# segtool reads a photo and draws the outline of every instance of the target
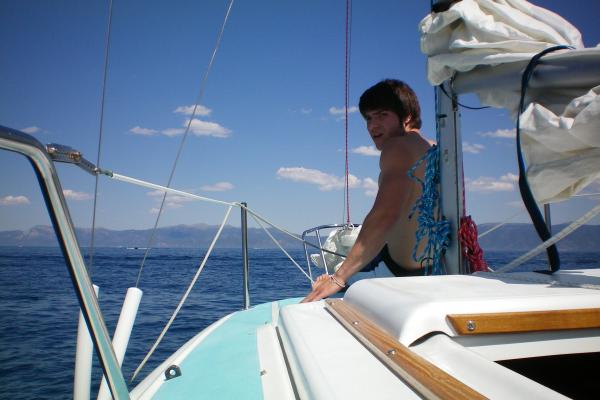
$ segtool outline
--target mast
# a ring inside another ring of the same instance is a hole
[[[460,128],[460,114],[458,110],[456,96],[448,80],[441,85],[435,88],[436,106],[436,123],[440,169],[440,203],[442,214],[448,221],[450,225],[450,234],[449,243],[444,257],[445,269],[448,274],[469,274],[468,269],[461,252],[459,237],[460,222],[464,214],[465,207],[464,196],[464,187],[462,155],[462,142]]]

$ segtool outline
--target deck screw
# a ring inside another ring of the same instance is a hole
[[[359,323],[359,321],[353,321],[352,324],[354,325],[358,325]]]
[[[475,331],[476,327],[476,325],[475,321],[471,320],[470,320],[468,321],[467,322],[467,330],[471,332]]]
[[[396,350],[394,349],[390,349],[387,351],[387,355],[390,356],[394,356],[396,354]]]

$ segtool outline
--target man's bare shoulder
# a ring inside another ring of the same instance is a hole
[[[381,153],[381,165],[389,163],[397,164],[398,163],[409,164],[411,165],[423,156],[431,146],[429,142],[419,134],[410,134],[408,135],[391,138],[386,142]]]

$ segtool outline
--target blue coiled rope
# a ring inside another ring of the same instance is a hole
[[[408,218],[413,218],[414,213],[418,211],[418,227],[416,233],[416,242],[413,251],[413,259],[422,264],[427,261],[431,260],[431,265],[425,265],[425,275],[440,275],[445,273],[442,263],[442,256],[448,247],[450,231],[448,221],[441,216],[441,207],[439,206],[440,194],[438,190],[438,185],[440,180],[439,167],[439,150],[437,145],[433,145],[408,171],[408,176],[420,184],[422,189],[422,195],[415,203]],[[425,161],[425,169],[424,180],[417,177],[413,172]],[[419,246],[426,236],[427,241],[424,249],[421,254],[417,254]]]

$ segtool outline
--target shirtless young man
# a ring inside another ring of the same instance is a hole
[[[421,135],[420,107],[416,95],[410,87],[401,81],[388,79],[378,83],[364,92],[360,99],[359,109],[366,121],[368,131],[377,149],[381,151],[380,162],[379,189],[373,206],[363,222],[360,234],[346,259],[334,275],[322,275],[314,282],[313,289],[302,302],[307,302],[319,300],[332,295],[341,290],[351,276],[362,269],[379,255],[393,274],[397,276],[423,275],[421,267],[412,257],[418,215],[409,216],[414,203],[421,194],[420,184],[409,177],[407,172],[427,151],[431,145]],[[415,171],[416,176],[423,180],[424,164]]]

